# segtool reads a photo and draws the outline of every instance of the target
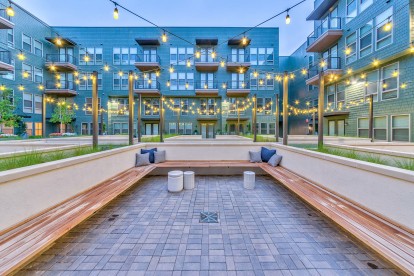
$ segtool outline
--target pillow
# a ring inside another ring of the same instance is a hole
[[[162,163],[166,161],[166,151],[164,150],[160,150],[162,151],[155,151],[154,154],[154,163]]]
[[[250,161],[252,163],[261,163],[262,161],[261,157],[261,153],[260,151],[256,152],[252,151],[249,151]]]
[[[154,163],[154,152],[157,151],[157,148],[152,148],[154,149],[141,149],[141,154],[149,153],[149,159],[150,163]]]
[[[282,156],[280,155],[274,154],[270,159],[268,162],[268,164],[274,167],[278,166],[282,159]]]
[[[268,162],[273,155],[276,154],[276,150],[271,150],[264,147],[262,147],[261,150],[261,160],[264,162]]]
[[[141,154],[137,153],[136,156],[136,163],[135,165],[136,167],[150,165],[149,156],[150,158],[150,153]]]

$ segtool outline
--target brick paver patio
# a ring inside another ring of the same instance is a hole
[[[264,275],[391,275],[396,273],[395,269],[370,251],[359,245],[331,222],[297,198],[282,186],[269,177],[257,176],[256,190],[244,190],[242,186],[242,176],[196,176],[196,189],[174,194],[168,193],[166,187],[166,177],[148,177],[89,219],[58,240],[55,245],[22,270],[19,274],[68,275]],[[220,222],[207,224],[199,222],[201,211],[218,211]]]

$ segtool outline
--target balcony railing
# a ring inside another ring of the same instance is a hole
[[[247,54],[231,54],[227,56],[227,62],[234,63],[243,63],[250,62],[250,56]]]
[[[46,90],[71,90],[75,91],[76,90],[76,86],[74,82],[73,81],[63,80],[55,81],[49,80],[47,81],[46,82],[46,87],[45,85]]]
[[[65,63],[76,64],[76,59],[74,56],[67,54],[47,54],[46,57],[46,62],[59,63]]]
[[[227,89],[250,89],[250,83],[247,81],[231,81],[227,83]]]
[[[136,80],[134,86],[135,90],[160,90],[160,84],[158,81],[150,80]]]
[[[307,41],[307,45],[308,47],[313,44],[316,40],[329,30],[342,30],[342,25],[341,27],[342,22],[340,17],[335,17],[333,18],[326,18],[326,19],[322,21],[321,25],[318,26],[312,34],[308,36]]]
[[[160,57],[156,54],[138,54],[136,57],[136,62],[143,63],[141,62],[148,63],[160,63]]]
[[[6,63],[7,64],[11,64],[11,52],[6,50],[2,50],[1,52],[0,50],[0,62]]]
[[[195,89],[218,89],[218,83],[215,81],[200,81],[195,83]]]
[[[321,70],[325,72],[325,71],[332,70],[341,70],[341,58],[339,57],[328,57],[330,58],[323,59],[319,64],[311,66],[308,71],[308,79],[310,79],[317,75],[318,75]]]

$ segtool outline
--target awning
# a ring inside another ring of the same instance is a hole
[[[160,44],[158,38],[135,38],[136,42],[141,46],[159,46]]]

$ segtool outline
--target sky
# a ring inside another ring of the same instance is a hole
[[[300,0],[174,0],[117,0],[118,3],[161,26],[234,26],[251,27],[296,4]],[[144,21],[119,9],[119,20],[113,20],[112,16],[115,5],[108,0],[13,0],[18,4],[32,13],[50,25],[57,26],[151,26]],[[307,0],[290,11],[291,25],[285,25],[285,13],[262,26],[269,27],[279,27],[280,33],[280,56],[288,56],[301,45],[312,31],[312,22],[304,20],[313,8],[313,0]]]

